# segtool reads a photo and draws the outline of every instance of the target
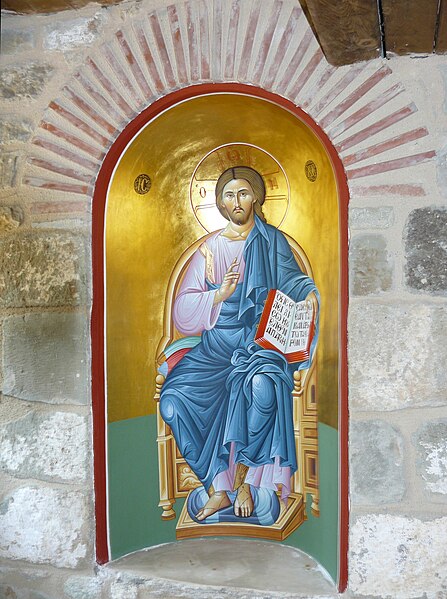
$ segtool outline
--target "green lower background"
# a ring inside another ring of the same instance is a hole
[[[115,559],[131,552],[163,543],[175,541],[176,520],[161,521],[161,510],[158,506],[158,462],[156,438],[156,415],[151,415],[114,422],[108,425],[108,493],[111,558]],[[311,497],[308,498],[307,508],[308,518],[284,543],[300,549],[315,558],[336,581],[337,574],[338,554],[338,434],[337,430],[324,424],[319,424],[320,492],[320,517],[316,518],[310,513]],[[184,500],[178,500],[173,507],[179,515]]]

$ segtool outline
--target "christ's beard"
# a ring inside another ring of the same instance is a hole
[[[251,211],[246,212],[242,210],[237,212],[232,211],[229,215],[230,219],[233,223],[238,225],[242,225],[246,224],[249,220],[251,213]]]

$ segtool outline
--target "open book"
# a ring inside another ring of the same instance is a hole
[[[284,355],[289,363],[299,362],[309,359],[309,353],[315,329],[315,315],[311,300],[295,302],[282,292],[272,289],[268,294],[254,340],[265,349],[271,349],[279,351]]]

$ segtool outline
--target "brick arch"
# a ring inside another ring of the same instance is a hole
[[[187,0],[128,18],[123,27],[95,49],[50,104],[34,136],[22,183],[32,186],[73,193],[90,201],[98,172],[109,148],[125,126],[154,101],[176,90],[201,83],[236,82],[251,84],[284,97],[303,109],[326,133],[342,159],[352,191],[371,190],[410,195],[426,195],[416,176],[409,175],[408,167],[430,160],[435,154],[430,145],[429,132],[421,121],[416,106],[400,82],[396,82],[391,68],[379,60],[336,68],[327,63],[300,7],[292,0],[243,1],[239,0]],[[380,176],[393,170],[397,172],[393,185],[384,185]]]

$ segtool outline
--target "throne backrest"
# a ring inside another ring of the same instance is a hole
[[[194,254],[203,243],[215,233],[213,232],[207,234],[199,239],[185,250],[178,260],[171,274],[168,284],[165,300],[165,305],[163,327],[163,335],[158,346],[156,355],[158,363],[164,349],[171,343],[185,336],[177,330],[173,321],[173,308],[175,299],[184,276],[191,260]],[[293,238],[286,234],[284,234],[287,239],[296,260],[303,273],[313,278],[311,266],[306,254],[303,249]]]

